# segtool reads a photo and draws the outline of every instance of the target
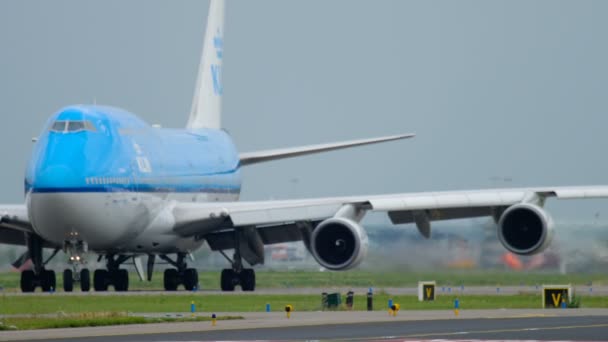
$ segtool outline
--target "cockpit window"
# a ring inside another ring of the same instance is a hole
[[[52,131],[59,132],[63,132],[65,131],[66,121],[58,121],[54,122],[51,128]]]
[[[68,121],[58,121],[54,122],[50,129],[50,130],[54,132],[67,133],[85,131],[96,131],[95,127],[90,121],[84,120],[72,120]]]
[[[67,130],[70,132],[81,130],[85,129],[84,128],[84,122],[82,121],[69,121]]]

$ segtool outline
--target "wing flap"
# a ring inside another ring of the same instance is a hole
[[[388,214],[393,224],[400,224],[417,223],[417,216],[419,213],[424,214],[424,217],[431,221],[458,219],[470,218],[487,217],[492,216],[496,210],[495,207],[470,207],[466,208],[454,208],[436,209],[421,211],[412,210],[394,211],[389,211]]]
[[[265,246],[266,245],[281,243],[300,241],[304,239],[300,225],[294,222],[280,225],[256,228]],[[205,238],[209,246],[213,251],[233,249],[236,243],[234,231],[230,230],[226,230],[205,235]]]

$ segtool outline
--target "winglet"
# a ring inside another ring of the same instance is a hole
[[[404,134],[400,135],[397,135],[366,139],[355,140],[340,142],[322,144],[288,148],[268,150],[245,153],[240,154],[240,164],[241,166],[273,160],[288,158],[305,155],[353,147],[390,141],[405,139],[414,137],[416,134]]]
[[[222,80],[223,37],[224,31],[224,0],[211,0],[209,10],[206,30],[197,79],[190,115],[187,125],[188,129],[207,128],[221,129],[221,96],[223,91]]]

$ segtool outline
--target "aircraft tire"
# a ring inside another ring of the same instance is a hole
[[[125,269],[119,269],[114,272],[112,272],[112,278],[115,290],[116,291],[121,292],[128,291],[129,281],[128,275],[128,271]]]
[[[255,289],[255,271],[252,269],[243,269],[240,274],[240,281],[241,287],[243,291],[254,291]]]
[[[223,269],[221,275],[221,287],[222,291],[234,291],[235,287],[234,280],[236,275],[234,271],[231,269]]]
[[[176,269],[171,268],[164,270],[164,277],[163,281],[164,285],[164,289],[167,291],[176,291],[178,286],[178,273]]]
[[[35,288],[34,282],[35,276],[34,272],[31,270],[24,270],[26,271],[22,271],[21,276],[20,285],[22,292],[34,292]]]
[[[56,276],[54,271],[50,270],[43,270],[40,275],[41,285],[41,287],[44,292],[48,292],[53,291],[56,289]]]
[[[90,280],[90,272],[89,270],[85,268],[80,271],[80,283],[81,291],[84,292],[89,292],[90,290],[91,285]]]
[[[187,268],[184,273],[183,280],[184,288],[189,291],[193,291],[196,287],[198,290],[198,282],[199,284],[198,274],[197,270],[193,268]]]
[[[100,292],[107,291],[108,287],[108,271],[103,269],[97,269],[99,270],[95,270],[93,279],[94,281],[94,290]]]
[[[68,269],[65,269],[63,273],[63,288],[65,292],[72,292],[73,290],[73,275],[72,270]]]

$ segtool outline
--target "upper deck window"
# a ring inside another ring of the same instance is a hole
[[[90,121],[86,120],[72,120],[68,121],[58,121],[54,122],[50,129],[50,130],[54,132],[67,133],[85,131],[96,131],[95,127]]]

